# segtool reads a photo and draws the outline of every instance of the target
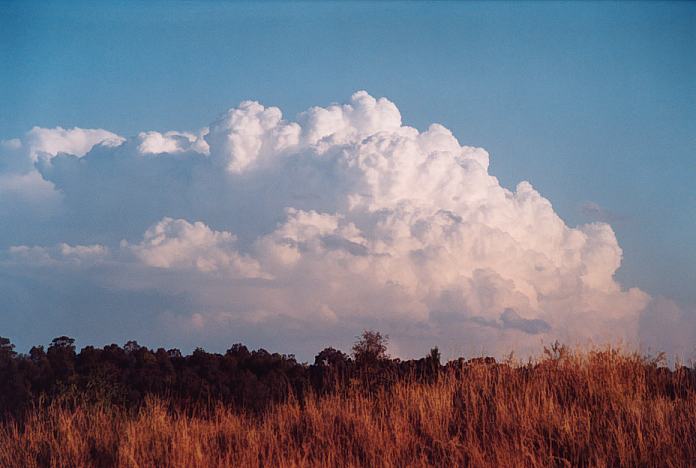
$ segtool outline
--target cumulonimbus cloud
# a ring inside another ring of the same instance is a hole
[[[33,129],[25,138],[4,143],[5,168],[0,177],[28,177],[25,197],[29,201],[39,179],[46,200],[53,194],[60,206],[54,217],[35,221],[37,229],[51,227],[51,235],[34,236],[41,244],[28,246],[11,231],[0,229],[0,244],[8,249],[2,268],[79,269],[82,264],[91,278],[114,290],[158,290],[161,294],[187,298],[188,310],[151,312],[168,323],[169,336],[185,335],[189,326],[213,340],[247,339],[237,334],[268,336],[268,328],[279,329],[275,336],[315,345],[336,333],[376,326],[390,332],[400,353],[411,354],[436,343],[453,352],[485,350],[493,352],[535,348],[543,340],[587,341],[638,340],[640,317],[651,299],[644,291],[620,286],[614,278],[623,253],[610,226],[602,222],[570,227],[555,213],[551,204],[525,180],[509,191],[489,171],[489,155],[484,149],[461,145],[449,130],[435,123],[423,132],[403,124],[398,108],[386,98],[376,99],[361,90],[346,104],[310,108],[294,121],[285,120],[280,110],[247,100],[199,132],[144,132],[129,140],[102,130]]]

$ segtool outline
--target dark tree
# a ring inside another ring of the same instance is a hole
[[[319,395],[352,391],[356,385],[370,392],[379,391],[401,381],[433,382],[446,372],[462,378],[480,366],[495,368],[508,364],[497,364],[494,358],[457,359],[443,366],[439,350],[433,347],[428,355],[420,359],[404,360],[390,358],[387,353],[388,338],[377,331],[365,330],[352,347],[353,357],[330,347],[317,354],[312,364],[298,363],[294,356],[269,352],[263,349],[251,350],[241,344],[233,344],[225,354],[211,353],[199,348],[187,356],[177,350],[160,348],[154,351],[133,341],[127,342],[123,347],[113,344],[102,347],[86,346],[76,355],[74,339],[64,336],[54,339],[46,351],[42,346],[32,347],[28,354],[17,354],[9,339],[0,337],[0,417],[21,416],[25,410],[55,400],[79,403],[95,401],[135,410],[152,396],[165,399],[172,408],[204,408],[221,403],[249,412],[263,412],[272,404],[295,398],[304,403],[307,394]],[[651,361],[645,364],[644,371],[651,392],[673,398],[683,393],[696,391],[696,370],[683,367],[674,372]],[[562,346],[554,345],[545,361],[515,369],[522,377],[529,378],[530,373],[554,371],[563,356]]]
[[[124,346],[124,351],[127,353],[133,353],[139,350],[141,347],[138,343],[138,342],[134,340],[130,340],[129,342],[128,340]]]
[[[47,357],[53,372],[53,375],[61,386],[66,386],[73,383],[75,372],[75,363],[76,357],[74,339],[66,336],[62,336],[54,339],[48,349],[47,353]]]
[[[17,354],[14,350],[15,346],[9,339],[4,337],[0,337],[0,359],[8,359],[12,358]]]
[[[353,354],[357,364],[361,366],[365,365],[369,366],[381,361],[389,359],[387,352],[388,339],[388,335],[382,335],[379,331],[371,330],[364,330],[355,343],[352,348]]]
[[[317,366],[337,368],[341,367],[345,367],[349,361],[349,357],[344,353],[331,347],[327,347],[318,354],[315,357],[314,365]]]

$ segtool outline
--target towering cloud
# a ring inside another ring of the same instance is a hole
[[[277,348],[313,350],[372,325],[391,333],[399,354],[410,355],[436,343],[451,353],[537,349],[540,343],[558,338],[570,342],[621,340],[636,343],[641,315],[651,298],[637,288],[625,289],[613,279],[623,256],[611,226],[600,222],[569,228],[529,182],[520,182],[514,191],[506,189],[488,172],[489,154],[483,149],[461,145],[450,131],[437,123],[422,132],[402,124],[400,112],[392,102],[358,91],[347,104],[310,108],[294,121],[285,120],[280,110],[247,100],[199,132],[144,132],[129,140],[102,130],[33,129],[22,139],[2,143],[0,192],[53,200],[52,216],[23,213],[34,230],[0,229],[0,245],[5,249],[0,288],[18,271],[33,286],[55,287],[53,278],[65,270],[104,296],[155,292],[164,299],[140,311],[144,321],[158,328],[140,339],[185,341],[192,328],[199,342],[224,345],[234,340],[269,341]],[[171,298],[182,299],[175,308]]]

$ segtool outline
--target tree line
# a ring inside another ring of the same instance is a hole
[[[150,349],[130,340],[123,346],[113,344],[102,347],[87,346],[77,352],[74,338],[63,336],[55,338],[47,348],[35,346],[26,354],[18,354],[9,339],[0,337],[0,414],[16,416],[39,402],[49,402],[59,398],[67,401],[73,399],[82,402],[104,402],[131,407],[142,405],[148,395],[164,398],[176,405],[184,407],[220,402],[237,406],[241,409],[256,412],[292,397],[302,400],[307,393],[322,394],[346,389],[350,381],[374,388],[388,385],[407,375],[419,380],[435,379],[441,367],[439,352],[435,349],[424,359],[403,361],[389,358],[386,352],[387,338],[378,332],[365,331],[354,345],[352,356],[330,347],[317,354],[313,364],[299,363],[293,355],[271,353],[263,349],[250,350],[242,344],[234,344],[224,354],[207,352],[199,347],[189,355],[184,355],[177,349]]]
[[[366,330],[356,341],[350,355],[330,347],[319,352],[311,364],[298,362],[293,355],[271,353],[263,349],[250,350],[242,344],[234,344],[224,354],[207,352],[199,347],[188,356],[175,349],[150,349],[130,340],[123,346],[113,344],[102,347],[87,346],[77,352],[74,339],[64,336],[55,338],[47,348],[35,346],[26,354],[16,353],[9,339],[0,337],[0,415],[18,417],[30,408],[59,399],[67,402],[97,402],[137,408],[150,396],[161,398],[180,408],[193,408],[222,402],[248,412],[261,412],[272,404],[295,398],[302,402],[308,394],[318,395],[346,391],[357,386],[366,391],[378,391],[399,381],[435,382],[445,372],[460,373],[464,379],[479,366],[509,366],[490,357],[465,360],[461,358],[442,364],[439,350],[435,347],[424,358],[409,360],[391,358],[387,353],[387,337],[376,331]],[[696,371],[685,367],[673,371],[646,360],[645,364],[651,384],[657,393],[673,396],[696,388]],[[547,359],[515,368],[522,376],[554,368],[563,358],[566,349],[558,345],[547,350]]]

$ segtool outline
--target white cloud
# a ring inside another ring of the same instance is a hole
[[[67,129],[57,127],[53,129],[34,127],[21,138],[0,141],[0,215],[10,216],[15,214],[29,211],[42,218],[60,208],[61,197],[52,183],[44,179],[34,166],[38,162],[45,164],[61,153],[82,157],[97,145],[113,148],[123,143],[125,139],[111,132],[100,129],[83,129],[79,128]]]
[[[358,141],[365,137],[382,132],[388,132],[399,131],[401,124],[401,116],[397,107],[391,102],[385,98],[375,99],[363,90],[352,95],[350,104],[339,105],[335,104],[325,108],[319,107],[313,107],[300,116],[303,142],[308,145],[318,145],[320,151],[333,145],[338,145]]]
[[[130,249],[141,262],[148,266],[167,269],[192,269],[202,272],[225,271],[232,276],[249,277],[256,277],[260,275],[259,266],[255,261],[239,254],[234,245],[237,238],[228,232],[220,232],[212,230],[201,222],[190,223],[185,220],[165,218],[145,232],[141,243],[131,246],[124,241],[121,246]]]
[[[187,132],[182,132],[170,131],[163,133],[153,131],[143,132],[139,133],[137,139],[139,140],[138,151],[143,154],[179,153],[186,151],[194,151],[203,154],[209,154],[209,148],[207,143],[203,137],[209,132],[206,128],[198,135]]]
[[[294,122],[284,119],[280,110],[247,100],[200,132],[146,132],[126,141],[105,131],[36,131],[19,146],[73,152],[76,156],[55,156],[49,165],[38,165],[42,179],[61,193],[64,212],[51,223],[52,246],[66,243],[93,247],[13,248],[13,256],[49,260],[53,269],[77,255],[83,258],[91,252],[109,260],[102,281],[114,290],[144,289],[187,300],[187,312],[163,314],[169,337],[178,337],[175,324],[194,324],[202,339],[223,340],[235,330],[243,330],[247,338],[287,339],[304,346],[346,333],[350,336],[364,327],[377,326],[390,333],[403,354],[417,353],[436,344],[452,352],[538,350],[540,340],[562,339],[571,342],[617,340],[637,343],[639,321],[651,297],[636,288],[626,289],[613,278],[623,255],[611,226],[600,222],[570,228],[554,211],[552,204],[524,180],[511,192],[489,173],[489,154],[483,149],[461,145],[449,130],[435,123],[423,132],[404,125],[394,103],[358,91],[347,104],[310,108]],[[290,343],[278,342],[284,350],[293,351]],[[172,157],[142,157],[148,154],[168,154]],[[90,148],[98,140],[107,143]]]
[[[277,156],[285,150],[297,146],[299,139],[300,127],[295,123],[288,123],[282,120],[282,114],[279,108],[273,107],[266,108],[257,102],[245,101],[238,108],[232,109],[211,125],[210,131],[206,137],[213,160],[231,173],[240,173],[261,163],[267,158],[272,158]]]
[[[78,156],[83,156],[98,144],[110,147],[117,147],[125,141],[123,137],[102,129],[84,129],[76,127],[71,129],[66,129],[58,127],[52,129],[37,127],[33,127],[25,136],[25,144],[28,150],[28,154],[32,161],[36,161],[42,154],[52,158],[61,152]]]
[[[102,245],[71,245],[64,243],[50,247],[21,245],[17,246],[11,246],[8,250],[10,258],[13,262],[32,266],[58,266],[66,264],[79,265],[92,265],[105,259],[109,256],[110,252],[108,248]]]

